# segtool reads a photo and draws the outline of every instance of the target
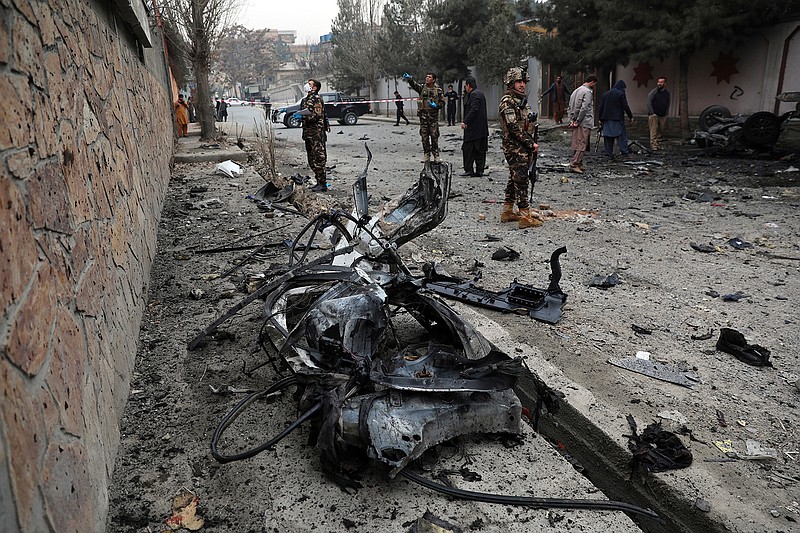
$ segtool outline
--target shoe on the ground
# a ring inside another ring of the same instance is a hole
[[[326,192],[328,188],[326,184],[322,183],[319,183],[315,185],[309,189],[313,192]]]
[[[578,166],[570,166],[569,168],[571,172],[576,173],[583,173],[583,170]]]
[[[507,222],[515,222],[520,220],[519,215],[513,211],[513,203],[505,202],[503,206],[500,217],[500,221],[504,223]]]
[[[399,123],[395,123],[394,125],[395,127],[399,126]]]
[[[543,221],[541,215],[535,210],[528,208],[520,208],[519,211],[518,229],[524,229],[532,227],[538,227],[543,225]]]
[[[483,175],[485,174],[476,172],[472,174],[472,177],[483,177]]]
[[[458,176],[465,177],[471,177],[475,175],[475,173],[471,171],[464,171],[466,172],[459,173]]]
[[[771,351],[757,344],[749,344],[742,333],[736,330],[729,328],[721,328],[720,335],[716,345],[716,349],[730,354],[739,360],[752,366],[773,366],[769,359]]]
[[[423,163],[427,163],[430,162],[431,158],[430,154],[424,154],[423,160],[422,161]]]
[[[441,160],[439,155],[437,154],[435,155],[434,156],[434,162],[439,163],[441,163]]]

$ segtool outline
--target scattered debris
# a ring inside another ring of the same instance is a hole
[[[750,439],[745,440],[747,455],[741,458],[748,460],[777,460],[778,456],[778,451],[774,448],[765,447],[758,441]]]
[[[727,302],[737,302],[743,299],[749,297],[740,291],[734,293],[730,293],[722,295],[722,301]]]
[[[663,420],[668,421],[665,429],[675,432],[683,433],[688,423],[688,419],[680,411],[674,410],[664,411],[658,413],[657,416]]]
[[[731,458],[737,458],[738,454],[733,446],[732,440],[728,439],[711,442],[719,449],[719,450],[727,456]]]
[[[707,501],[703,499],[698,497],[695,501],[695,507],[702,512],[703,512],[707,513],[711,511],[711,506]]]
[[[464,533],[465,530],[445,520],[435,516],[430,511],[426,511],[422,517],[417,519],[413,524],[410,530],[411,533]]]
[[[689,191],[685,193],[682,199],[701,203],[710,202],[717,199],[714,192],[709,190],[703,191]]]
[[[632,415],[626,415],[632,433],[629,437],[629,448],[633,455],[632,462],[632,470],[642,468],[649,472],[662,472],[668,470],[685,468],[691,465],[693,460],[692,454],[676,434],[662,429],[660,422],[655,422],[647,426],[640,436],[637,432],[637,425]]]
[[[193,300],[198,300],[202,299],[205,295],[204,291],[198,288],[194,288],[190,290],[189,294],[190,298],[195,299]]]
[[[476,283],[481,277],[468,281],[444,275],[429,264],[423,265],[425,276],[422,283],[426,289],[439,295],[475,305],[500,311],[527,315],[534,319],[553,324],[559,321],[562,307],[568,296],[560,289],[561,271],[559,258],[567,249],[563,247],[554,251],[550,260],[551,271],[550,282],[546,290],[513,281],[507,289],[499,292],[491,291],[477,287]]]
[[[706,253],[712,253],[717,251],[717,249],[714,245],[710,244],[703,244],[692,242],[690,244],[691,248],[699,252]]]
[[[607,361],[615,366],[657,379],[686,387],[691,388],[696,379],[680,367],[647,360],[635,356],[624,358],[612,358]]]
[[[735,237],[726,242],[734,248],[738,250],[744,250],[742,249],[752,248],[753,246],[752,244],[743,240],[739,237]]]
[[[507,246],[502,246],[492,254],[491,258],[494,260],[503,261],[513,261],[518,260],[520,256],[519,252]]]
[[[712,339],[714,330],[712,329],[707,332],[707,333],[699,335],[692,335],[689,337],[693,340],[697,340],[702,341]],[[718,297],[720,295],[717,293],[714,297]]]
[[[588,283],[588,287],[594,287],[604,289],[610,288],[618,285],[621,281],[617,273],[613,273],[606,276],[601,275],[597,275],[592,278]]]
[[[223,162],[216,165],[215,173],[220,173],[229,177],[233,178],[242,175],[242,170],[241,166],[231,160],[227,160]]]
[[[652,334],[652,330],[639,326],[635,324],[632,324],[631,327],[634,332],[638,334],[647,335],[648,335]]]
[[[739,360],[752,366],[763,367],[767,366],[772,367],[772,364],[769,359],[771,351],[759,345],[752,345],[748,344],[743,334],[736,330],[731,328],[722,328],[716,346],[717,350],[731,354]]]
[[[202,528],[204,524],[204,518],[197,516],[197,509],[199,502],[198,496],[186,489],[182,489],[181,493],[176,496],[173,500],[172,507],[172,515],[164,522],[173,530],[184,528],[192,531],[196,531]]]

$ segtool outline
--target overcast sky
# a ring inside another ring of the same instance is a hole
[[[298,43],[317,43],[320,36],[330,33],[332,21],[338,13],[338,7],[337,0],[247,0],[240,16],[240,23],[250,29],[260,29],[265,28],[283,30],[296,30]]]

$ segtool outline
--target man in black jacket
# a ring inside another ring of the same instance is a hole
[[[627,133],[624,119],[627,114],[631,124],[633,123],[633,115],[626,97],[626,83],[622,80],[618,80],[612,89],[605,93],[602,97],[598,112],[600,123],[600,127],[604,141],[604,153],[608,159],[612,159],[613,153],[614,140],[618,139],[620,152],[623,159],[629,155]]]
[[[489,135],[486,102],[484,94],[478,90],[475,78],[470,76],[465,81],[465,88],[467,95],[464,110],[464,117],[461,127],[464,132],[462,148],[464,165],[464,173],[459,175],[477,177],[482,176],[485,169],[486,156],[488,149],[488,139]]]
[[[666,78],[662,76],[657,79],[657,86],[648,95],[647,101],[648,119],[651,149],[655,151],[660,149],[670,104],[670,94],[666,87]]]

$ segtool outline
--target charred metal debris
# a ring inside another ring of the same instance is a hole
[[[696,131],[692,140],[698,147],[709,153],[726,153],[750,150],[757,152],[771,152],[778,140],[782,131],[790,119],[800,119],[800,92],[792,92],[779,95],[778,99],[782,101],[797,102],[795,110],[784,113],[779,116],[771,112],[761,111],[746,115],[732,115],[727,107],[720,105],[712,105],[703,110],[697,119],[700,130]]]
[[[423,278],[413,276],[396,251],[400,246],[438,225],[446,216],[452,168],[449,164],[426,163],[416,184],[376,215],[369,215],[366,174],[372,157],[368,150],[368,163],[353,185],[355,207],[352,213],[336,212],[321,214],[308,223],[293,242],[286,268],[203,330],[188,345],[193,350],[223,322],[257,298],[263,299],[266,316],[261,338],[275,371],[288,370],[290,374],[263,390],[248,394],[223,417],[211,440],[211,455],[222,463],[250,458],[268,449],[306,422],[310,423],[311,441],[322,452],[324,469],[345,490],[360,487],[354,475],[364,464],[352,458],[364,458],[386,464],[390,479],[398,475],[455,498],[527,507],[617,510],[655,517],[656,513],[624,502],[509,496],[460,490],[441,484],[412,471],[412,462],[432,447],[459,436],[473,433],[522,434],[523,405],[513,389],[519,377],[525,375],[536,384],[539,400],[535,410],[557,411],[558,395],[526,367],[521,357],[513,358],[499,350],[436,295],[440,294],[505,311],[521,312],[554,324],[566,297],[557,285],[561,275],[558,257],[566,251],[563,247],[553,252],[551,283],[547,289],[535,289],[517,283],[497,294],[476,289],[472,283],[435,276],[433,266]],[[220,448],[225,430],[257,400],[294,388],[300,415],[281,432],[257,446],[238,453],[227,453]],[[309,255],[315,238],[323,234],[333,243],[333,249],[311,259]]]

